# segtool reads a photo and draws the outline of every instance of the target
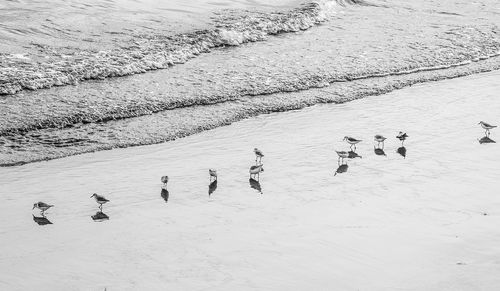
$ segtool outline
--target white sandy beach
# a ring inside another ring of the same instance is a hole
[[[500,285],[500,194],[500,149],[497,143],[479,144],[484,131],[476,124],[481,120],[499,124],[500,71],[489,73],[414,86],[387,94],[338,105],[320,105],[296,111],[261,116],[163,144],[107,151],[0,169],[0,181],[3,200],[0,215],[0,290],[389,290],[497,290]],[[365,140],[357,147],[362,159],[348,160],[348,172],[335,175],[338,160],[334,150],[348,149],[342,139],[346,134]],[[251,188],[248,179],[248,168],[254,161],[252,149],[257,146],[264,151],[264,172],[261,176],[262,194]],[[46,214],[53,224],[40,226],[32,220],[31,205],[40,200],[55,204]],[[98,207],[90,197],[96,191],[112,201],[102,209],[111,219],[100,222],[92,221]],[[386,157],[374,155],[372,138],[377,133],[389,136],[385,147]],[[407,155],[405,159],[395,151],[401,145],[394,137],[400,129],[408,132],[409,138],[406,143]],[[219,171],[218,189],[208,197],[208,167]],[[160,176],[170,175],[168,204],[160,196]],[[500,140],[500,130],[492,130],[491,139]]]

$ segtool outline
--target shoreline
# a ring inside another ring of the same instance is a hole
[[[395,289],[422,290],[464,289],[495,290],[498,280],[500,251],[493,240],[499,235],[500,213],[496,207],[500,202],[497,193],[500,151],[497,144],[478,144],[483,131],[477,124],[479,118],[494,122],[500,107],[497,96],[499,71],[409,87],[376,97],[339,104],[326,104],[288,112],[263,115],[168,143],[99,152],[10,168],[0,168],[0,177],[6,196],[0,218],[7,223],[0,225],[0,268],[6,270],[0,288],[8,290],[43,288],[54,290],[89,289],[127,290],[140,289],[222,290],[295,289],[391,290]],[[357,147],[363,158],[348,160],[348,171],[335,175],[337,156],[333,150],[349,148],[341,139],[346,134],[366,140]],[[248,166],[254,163],[252,149],[256,146],[263,150],[265,170],[260,179],[261,194],[248,183]],[[54,224],[41,226],[31,219],[30,204],[39,200],[55,204],[46,216]],[[103,194],[112,201],[102,209],[110,220],[94,222],[97,206],[89,196],[94,192]],[[376,133],[387,135],[386,156],[376,156],[370,137]],[[410,137],[405,144],[408,151],[405,159],[395,151],[401,144],[394,138],[398,130],[406,130]],[[207,168],[217,168],[219,175],[219,186],[209,197]],[[168,203],[161,196],[161,175],[170,175]],[[492,131],[492,139],[498,140],[499,132]]]
[[[205,111],[209,113],[202,114],[202,119],[196,120],[194,124],[189,124],[173,131],[160,125],[152,137],[138,141],[130,142],[135,139],[132,133],[125,138],[106,144],[100,144],[90,143],[87,149],[78,148],[78,152],[72,152],[71,144],[67,146],[67,150],[63,150],[55,155],[39,158],[23,157],[24,152],[18,153],[24,161],[9,156],[9,154],[0,154],[0,167],[13,167],[36,162],[40,162],[104,150],[112,150],[118,148],[148,145],[168,142],[205,131],[210,130],[259,115],[299,109],[325,103],[342,103],[387,93],[414,85],[450,79],[499,70],[498,56],[440,69],[431,68],[427,70],[395,75],[384,75],[368,78],[361,78],[331,83],[327,86],[291,92],[275,93],[253,96],[248,101],[243,98],[214,104],[207,106],[194,106],[177,108],[178,114],[173,113],[170,109],[148,115],[108,121],[104,124],[123,123],[123,131],[133,131],[142,130],[139,124],[130,129],[126,126],[131,123],[144,123],[142,127],[152,123],[169,122],[175,124],[174,119],[179,118],[184,114],[192,115],[197,111]],[[218,112],[220,107],[229,107],[233,112],[228,113],[229,109],[223,109],[228,115],[215,120],[210,115],[211,111]],[[39,135],[53,130],[49,128],[35,131]],[[71,131],[73,127],[59,130],[68,130],[67,136],[75,135]],[[278,96],[287,95],[290,101]],[[275,96],[275,103],[267,101]],[[358,89],[358,92],[352,92],[352,87]],[[165,115],[169,115],[169,119],[165,120]],[[79,136],[83,136],[82,132],[77,132]],[[85,125],[81,126],[85,133]]]

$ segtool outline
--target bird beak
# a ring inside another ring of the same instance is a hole
[[[32,210],[36,207],[34,206],[33,206]]]

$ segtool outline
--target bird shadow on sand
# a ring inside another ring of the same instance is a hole
[[[94,221],[99,222],[105,221],[110,219],[108,215],[104,213],[100,210],[96,212],[96,214],[91,216],[91,217]]]
[[[341,164],[336,170],[334,174],[335,177],[337,174],[341,174],[347,172],[348,168],[348,165],[346,164]]]
[[[217,180],[215,180],[211,182],[208,187],[208,194],[210,197],[212,193],[213,194],[216,191],[218,184]]]
[[[46,216],[42,214],[42,216],[37,216],[33,215],[33,221],[39,225],[46,225],[53,224]]]
[[[251,178],[250,177],[249,182],[251,188],[256,190],[261,194],[263,194],[262,189],[260,182],[260,181],[253,179],[255,178]]]
[[[496,143],[496,141],[492,140],[489,136],[485,136],[479,139],[478,140],[480,144],[492,143]]]

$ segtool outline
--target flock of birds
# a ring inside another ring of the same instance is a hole
[[[264,156],[263,152],[256,147],[254,150],[255,158],[255,165],[252,165],[249,169],[250,178],[249,180],[251,187],[262,193],[261,188],[259,183],[260,175],[264,170],[262,160]],[[346,135],[343,140],[347,142],[350,146],[350,151],[337,151],[339,167],[335,174],[345,172],[347,169],[347,165],[344,161],[344,159],[349,158],[362,157],[356,154],[356,145],[363,141]],[[50,224],[52,223],[45,217],[45,211],[55,206],[40,201],[34,204],[32,209],[40,209],[42,217],[35,217],[33,214],[33,218],[39,225]],[[96,221],[110,219],[107,215],[102,212],[102,206],[110,201],[103,196],[95,193],[90,198],[94,198],[99,207],[99,211],[91,217]],[[213,193],[217,187],[217,172],[214,168],[208,170],[210,180],[209,189],[209,195]],[[377,147],[375,147],[375,154],[384,154],[383,150],[386,137],[378,134],[374,136],[374,141],[377,142]],[[489,138],[491,129],[498,127],[482,121],[478,123],[485,131],[485,135],[479,142],[482,143],[481,140],[487,139],[490,141],[483,141],[486,142],[494,142]],[[405,133],[400,131],[396,138],[400,140],[402,146],[397,150],[404,158],[406,154],[406,150],[404,147],[404,142],[409,136]],[[167,188],[167,184],[169,180],[168,176],[161,176],[162,187],[162,191],[161,195],[165,201],[168,201],[169,194]]]

